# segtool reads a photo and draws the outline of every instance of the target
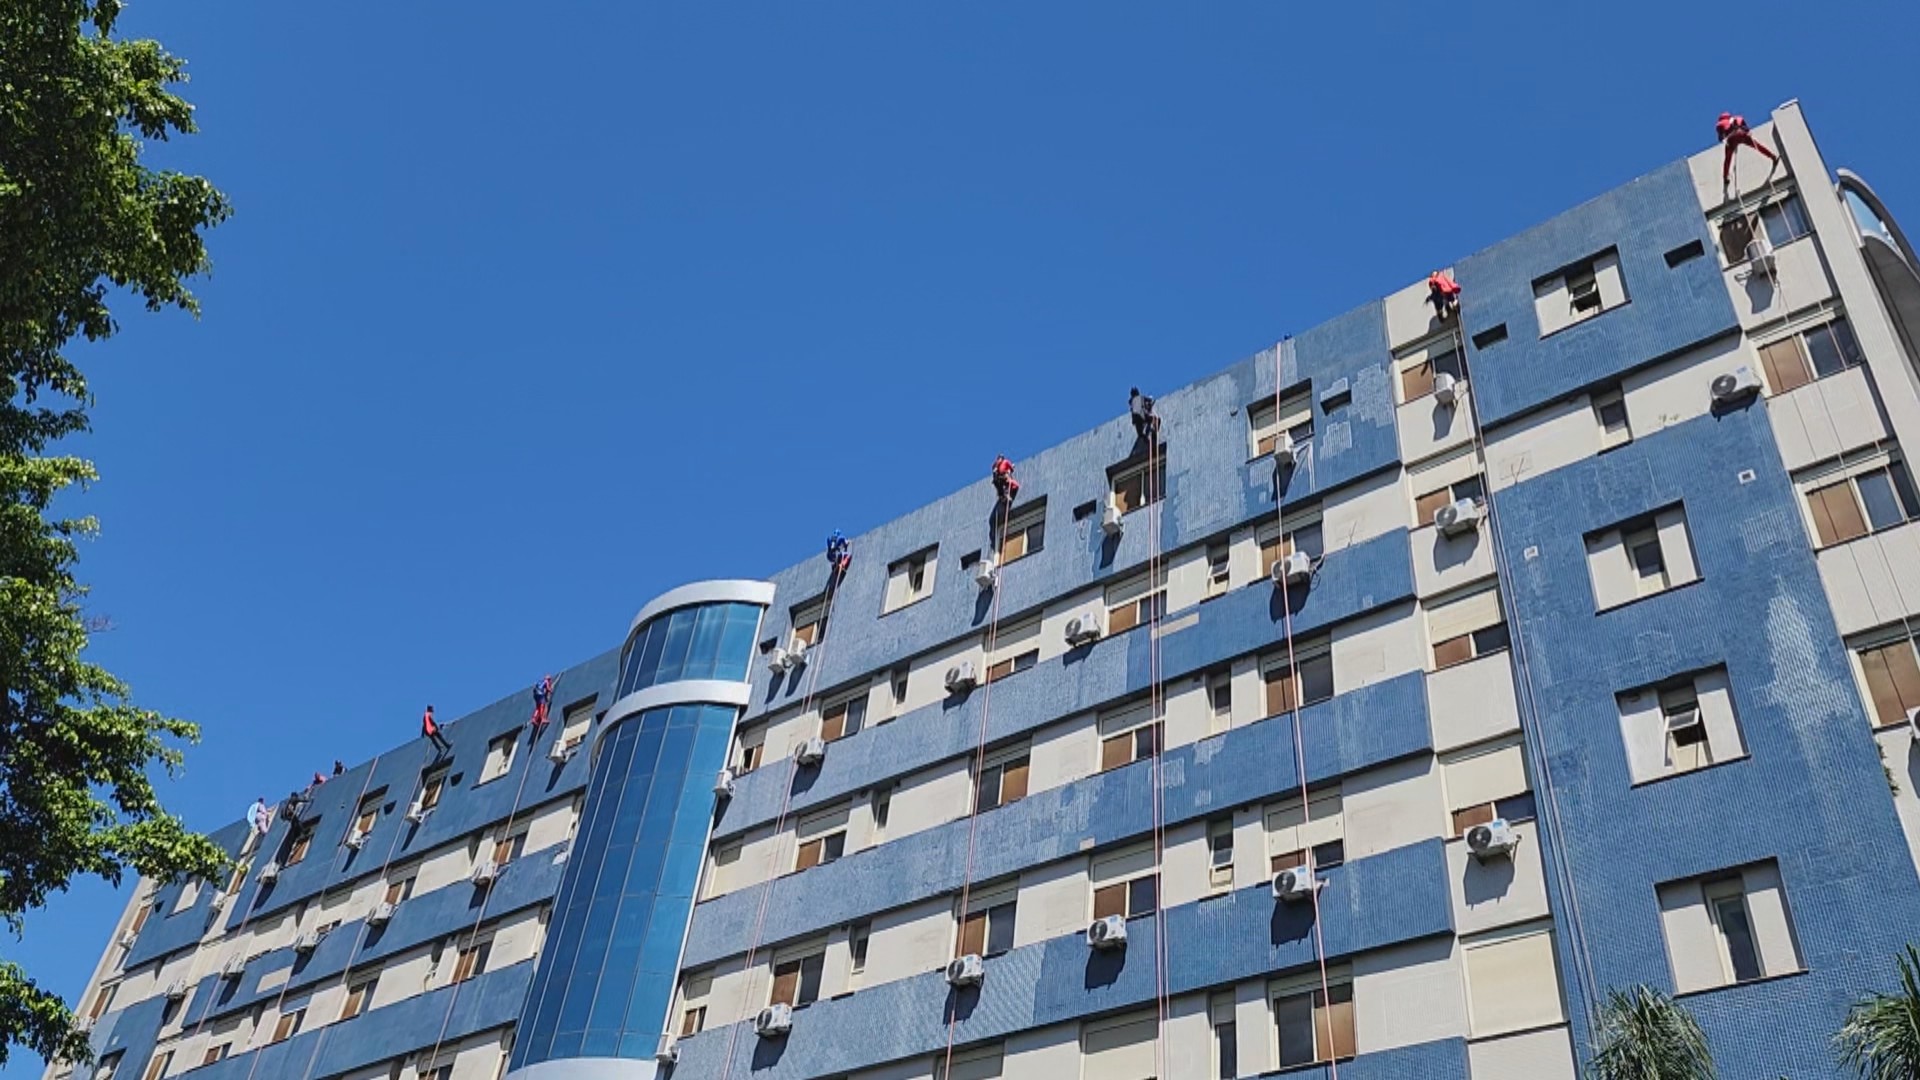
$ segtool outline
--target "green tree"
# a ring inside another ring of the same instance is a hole
[[[1907,1080],[1920,1075],[1920,953],[1910,944],[1896,960],[1900,979],[1900,990],[1895,994],[1872,993],[1853,1006],[1834,1041],[1841,1063],[1854,1067],[1864,1080]]]
[[[1642,985],[1626,991],[1612,990],[1600,1013],[1595,1035],[1596,1049],[1587,1069],[1590,1080],[1715,1080],[1716,1072],[1706,1038],[1691,1013],[1659,991]]]
[[[139,299],[148,310],[198,308],[184,281],[208,267],[202,232],[229,215],[228,202],[207,180],[142,165],[143,144],[194,131],[191,106],[173,90],[184,81],[184,64],[153,41],[114,38],[120,0],[0,0],[0,915],[17,936],[24,915],[85,874],[118,883],[127,870],[161,878],[218,875],[224,854],[161,807],[148,770],[179,768],[180,746],[198,737],[194,725],[136,707],[119,679],[83,657],[91,628],[81,605],[87,590],[74,575],[79,542],[97,529],[93,518],[53,515],[55,496],[95,478],[90,462],[52,452],[61,438],[87,430],[91,398],[83,375],[64,350],[77,339],[97,342],[115,332],[108,296]],[[17,1045],[49,1058],[87,1059],[87,1043],[62,1000],[38,986],[18,964],[0,962],[0,1064]]]

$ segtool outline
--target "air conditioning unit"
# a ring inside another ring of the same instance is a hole
[[[756,1014],[754,1021],[755,1034],[763,1038],[774,1038],[784,1036],[791,1031],[793,1010],[788,1004],[777,1003],[765,1007]]]
[[[131,949],[137,942],[137,933],[130,929],[122,932],[117,941],[118,945],[124,949]]]
[[[1065,629],[1065,638],[1071,648],[1097,641],[1106,634],[1107,614],[1103,608],[1092,607],[1075,615],[1068,620]]]
[[[293,947],[296,953],[303,954],[312,953],[319,945],[323,936],[317,931],[307,931],[296,938]]]
[[[817,736],[805,741],[798,750],[796,756],[798,764],[805,766],[817,765],[824,759],[827,745],[825,740]]]
[[[257,879],[263,884],[270,884],[276,881],[281,871],[281,865],[276,861],[271,860],[262,866]]]
[[[1433,395],[1437,403],[1443,406],[1452,406],[1457,401],[1457,380],[1451,373],[1439,372],[1434,376],[1434,384]]]
[[[1484,861],[1494,858],[1509,856],[1518,845],[1520,839],[1509,823],[1502,819],[1495,820],[1474,826],[1467,831],[1466,842],[1469,850],[1477,860]]]
[[[1297,585],[1304,584],[1311,580],[1314,568],[1312,557],[1304,552],[1294,551],[1274,563],[1271,572],[1272,581],[1277,585]]]
[[[1312,896],[1324,883],[1314,872],[1310,864],[1280,871],[1274,875],[1271,885],[1272,894],[1277,899],[1288,902],[1298,901]]]
[[[223,892],[213,896],[210,906],[211,913],[216,915],[222,911],[226,905],[229,898],[227,894]]]
[[[476,865],[470,877],[471,882],[476,886],[486,886],[492,884],[498,877],[503,869],[501,865],[491,860],[485,860]]]
[[[680,1056],[677,1040],[672,1035],[663,1035],[657,1047],[655,1057],[656,1063],[662,1066],[672,1066],[678,1063]]]
[[[1761,381],[1750,366],[1742,365],[1733,371],[1719,376],[1712,381],[1710,389],[1713,400],[1717,403],[1728,403],[1743,399],[1759,392],[1762,388]]]
[[[578,742],[561,739],[554,742],[547,755],[548,759],[553,763],[563,765],[572,759],[580,744]]]
[[[982,590],[992,589],[997,584],[998,568],[997,560],[992,555],[985,555],[974,566],[973,577],[976,584]]]
[[[1121,916],[1111,915],[1095,921],[1089,925],[1085,933],[1087,943],[1091,948],[1106,950],[1124,948],[1127,941],[1127,932],[1125,920]]]
[[[78,1031],[84,1034],[91,1033],[96,1023],[95,1018],[88,1016],[84,1017],[75,1017],[73,1026]]]
[[[792,668],[800,667],[805,664],[808,657],[809,647],[806,641],[796,637],[790,640],[785,649],[787,667]]]
[[[432,808],[423,805],[422,801],[416,798],[405,815],[405,819],[408,823],[416,825],[423,823],[432,812]]]
[[[1484,507],[1477,500],[1469,498],[1456,500],[1439,509],[1435,516],[1435,524],[1444,535],[1451,537],[1474,531],[1485,515]]]
[[[984,965],[982,957],[977,954],[966,954],[949,962],[946,968],[946,980],[951,985],[957,987],[980,985],[984,978]]]
[[[1764,236],[1756,234],[1747,243],[1745,253],[1747,260],[1756,272],[1771,277],[1775,271],[1776,261],[1773,249]]]
[[[374,927],[385,926],[394,916],[398,907],[394,903],[382,901],[376,904],[369,913],[366,920],[368,925]]]
[[[248,960],[242,955],[236,955],[229,958],[223,965],[220,973],[223,978],[230,979],[238,979],[243,976]]]
[[[1110,494],[1106,501],[1101,520],[1101,526],[1104,533],[1109,536],[1119,536],[1123,530],[1123,514],[1116,497]]]
[[[370,834],[364,830],[356,828],[350,831],[345,840],[345,846],[352,850],[357,851],[361,850],[367,842]]]
[[[1277,434],[1272,453],[1273,458],[1277,466],[1284,468],[1293,465],[1296,459],[1296,447],[1290,433],[1284,431]]]
[[[772,674],[777,675],[783,674],[794,665],[785,647],[775,646],[768,655],[768,669]]]
[[[177,978],[168,984],[165,990],[165,996],[168,1001],[181,1001],[187,996],[189,989],[188,979],[183,978]]]
[[[944,684],[948,693],[960,693],[972,690],[978,683],[978,673],[972,660],[962,660],[951,667],[945,673]]]
[[[718,798],[724,799],[733,797],[735,787],[735,776],[733,770],[724,767],[718,772],[712,788],[713,794]]]

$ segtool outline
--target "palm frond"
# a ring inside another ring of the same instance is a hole
[[[1595,1050],[1588,1067],[1588,1080],[1714,1080],[1717,1076],[1706,1037],[1690,1012],[1659,991],[1643,985],[1625,991],[1613,990],[1602,1008],[1595,1034]]]
[[[1873,993],[1853,1005],[1847,1019],[1833,1041],[1841,1063],[1853,1067],[1863,1080],[1909,1080],[1920,1075],[1920,951],[1910,944],[1896,960],[1900,978],[1900,991],[1893,994]]]

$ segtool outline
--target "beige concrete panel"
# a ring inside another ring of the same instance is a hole
[[[422,861],[414,885],[414,895],[418,896],[456,883],[465,884],[470,877],[474,863],[474,854],[469,837],[462,838],[429,852]]]
[[[1657,890],[1663,932],[1677,992],[1686,992],[1721,985],[1727,980],[1723,963],[1698,882],[1689,880],[1660,886]]]
[[[1163,568],[1167,578],[1166,608],[1169,613],[1181,612],[1200,603],[1207,595],[1209,573],[1205,544],[1174,553]],[[1061,632],[1061,650],[1065,652],[1064,627]]]
[[[1234,888],[1239,889],[1270,882],[1269,864],[1264,812],[1260,805],[1238,807],[1233,813],[1234,837]]]
[[[1166,1075],[1170,1077],[1214,1077],[1211,1022],[1208,1010],[1208,994],[1201,993],[1177,996],[1169,999],[1169,1016],[1162,1028],[1161,1050]]]
[[[1359,954],[1352,960],[1357,1051],[1361,1054],[1463,1036],[1468,1028],[1458,951],[1453,937],[1440,937]]]
[[[1464,935],[1545,917],[1549,911],[1543,862],[1534,823],[1528,822],[1514,826],[1521,842],[1509,858],[1479,862],[1467,850],[1464,838],[1447,842],[1448,875],[1452,888],[1455,928]]]
[[[747,1019],[765,1005],[771,986],[763,963],[758,961],[750,974],[743,966],[744,955],[716,965],[707,1001],[706,1029],[711,1029]]]
[[[1814,237],[1809,234],[1775,250],[1775,266],[1772,274],[1759,272],[1752,263],[1743,262],[1724,270],[1725,281],[1742,328],[1749,331],[1831,298],[1833,289],[1823,256]]]
[[[1265,719],[1266,702],[1258,657],[1244,657],[1234,661],[1230,667],[1230,689],[1232,700],[1232,727],[1237,728]]]
[[[1470,1074],[1473,1080],[1577,1080],[1570,1036],[1566,1027],[1557,1027],[1470,1042],[1468,1048]]]
[[[893,1063],[883,1067],[852,1074],[852,1080],[927,1080],[933,1076],[934,1058],[918,1058],[910,1061]]]
[[[1077,1024],[1062,1024],[1015,1033],[1006,1038],[1001,1080],[1072,1080],[1080,1075],[1080,1044]]]
[[[1712,760],[1717,763],[1731,760],[1745,755],[1744,740],[1739,730],[1730,689],[1730,679],[1724,671],[1717,670],[1702,673],[1695,678],[1695,688]]]
[[[1816,552],[1816,561],[1841,634],[1848,635],[1920,615],[1920,523],[1910,523]]]
[[[1040,729],[1033,734],[1028,792],[1033,793],[1061,786],[1093,774],[1097,766],[1099,751],[1096,715],[1086,712]]]
[[[1434,596],[1492,576],[1494,572],[1493,543],[1489,530],[1479,529],[1453,537],[1446,536],[1435,526],[1426,526],[1413,531],[1409,538],[1413,561],[1416,593],[1423,598]]]
[[[1664,721],[1659,706],[1659,695],[1650,689],[1621,696],[1619,702],[1622,735],[1628,759],[1630,775],[1635,783],[1643,783],[1665,775],[1671,770],[1667,757],[1667,740]]]
[[[1437,751],[1451,750],[1520,729],[1509,650],[1495,653],[1427,674],[1427,691],[1434,745]]]
[[[430,945],[406,952],[382,965],[379,981],[375,989],[371,1008],[380,1008],[421,993],[426,989],[428,979],[434,968],[432,954],[434,946]]]
[[[795,857],[795,844],[790,821],[788,829],[775,833],[770,825],[753,830],[744,836],[740,856],[730,867],[717,869],[713,875],[709,898],[764,882],[792,871]]]
[[[1460,942],[1467,979],[1471,1029],[1475,1035],[1496,1035],[1536,1028],[1565,1021],[1552,931],[1543,926],[1521,928],[1474,941]]]
[[[872,921],[867,965],[862,977],[862,985],[870,986],[928,972],[943,967],[952,956],[955,930],[954,913],[955,897],[944,896],[909,907],[876,915]],[[837,969],[845,971],[844,961]]]
[[[1322,531],[1324,548],[1329,554],[1411,525],[1412,509],[1402,487],[1399,472],[1388,471],[1340,490],[1322,501]],[[1257,549],[1249,577],[1258,576]]]
[[[537,810],[528,827],[524,852],[529,855],[564,843],[570,838],[572,829],[578,815],[578,806],[572,797],[551,803]],[[360,902],[360,897],[356,894],[356,904]]]
[[[542,909],[530,908],[501,923],[494,936],[488,963],[490,969],[502,968],[536,956],[545,935],[545,922]]]
[[[1767,399],[1767,411],[1786,469],[1793,471],[1872,444],[1889,436],[1874,395],[1866,368],[1854,367]]]
[[[1638,588],[1623,542],[1623,535],[1617,528],[1585,538],[1586,560],[1596,610],[1605,610],[1638,598]]]
[[[1760,953],[1764,973],[1768,976],[1777,976],[1803,970],[1784,892],[1776,865],[1768,863],[1747,868],[1742,875],[1755,941]]]
[[[1167,685],[1163,716],[1165,747],[1169,749],[1195,743],[1212,734],[1212,714],[1206,686],[1206,677],[1202,675],[1173,681]]]
[[[1396,418],[1402,460],[1407,463],[1416,463],[1464,444],[1475,434],[1470,403],[1471,386],[1467,381],[1460,381],[1456,387],[1457,401],[1451,405],[1442,404],[1430,395],[1397,407]]]
[[[1699,576],[1683,507],[1672,507],[1655,515],[1657,535],[1670,587],[1677,587],[1697,580]]]
[[[1240,1077],[1259,1076],[1275,1067],[1276,1054],[1274,1021],[1265,980],[1241,982],[1234,987],[1237,1057]]]
[[[970,808],[973,794],[971,767],[973,758],[969,756],[944,762],[906,777],[894,791],[890,801],[886,839],[897,839],[965,816]]]
[[[1582,395],[1574,400],[1554,404],[1500,427],[1489,435],[1485,451],[1489,484],[1495,492],[1530,478],[1592,456],[1600,451],[1600,429],[1587,396]]]
[[[1435,316],[1433,305],[1428,302],[1429,291],[1424,276],[1420,281],[1388,295],[1383,303],[1390,349],[1396,350],[1444,330],[1444,325]]]
[[[1161,874],[1160,892],[1162,906],[1172,907],[1197,901],[1216,892],[1209,883],[1210,863],[1206,822],[1202,820],[1171,827],[1166,831]]]
[[[1015,922],[1015,947],[1066,935],[1084,933],[1089,917],[1089,889],[1086,858],[1069,858],[1022,872]]]
[[[1916,868],[1920,870],[1920,743],[1916,743],[1905,727],[1895,727],[1876,733],[1875,737],[1884,760],[1893,774],[1897,790],[1893,794],[1894,804],[1910,854]]]
[[[1439,773],[1431,757],[1420,757],[1377,767],[1346,778],[1341,784],[1345,855],[1352,861],[1404,846],[1439,835],[1447,820]]]
[[[1759,371],[1757,355],[1739,336],[1728,336],[1685,352],[1662,363],[1624,377],[1621,381],[1633,436],[1640,439],[1665,428],[1710,414],[1713,406],[1710,390],[1713,379],[1745,365]]]
[[[1405,603],[1337,624],[1331,632],[1331,652],[1336,692],[1343,693],[1424,668],[1426,650],[1421,623],[1413,603]]]
[[[1711,214],[1733,198],[1750,195],[1767,187],[1769,167],[1765,158],[1748,146],[1738,148],[1736,160],[1738,187],[1723,186],[1724,146],[1715,141],[1710,148],[1690,156],[1687,161],[1702,212]],[[1748,116],[1753,138],[1782,158],[1771,179],[1776,182],[1792,175],[1775,137],[1773,123],[1758,116]],[[1711,125],[1706,125],[1711,138]]]

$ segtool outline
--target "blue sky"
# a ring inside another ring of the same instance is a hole
[[[237,217],[214,233],[203,320],[127,313],[121,336],[81,354],[99,399],[94,434],[71,447],[96,458],[104,479],[76,506],[103,520],[81,566],[113,628],[94,649],[150,706],[199,721],[205,738],[165,797],[201,829],[236,820],[255,794],[281,794],[338,757],[354,763],[413,735],[422,704],[452,718],[618,643],[637,606],[669,586],[706,576],[758,576],[816,554],[830,529],[863,530],[982,476],[996,451],[1023,457],[1123,411],[1126,388],[1180,386],[1710,142],[1722,107],[1756,116],[1797,95],[1830,162],[1859,170],[1912,226],[1920,222],[1920,159],[1905,112],[1919,104],[1908,47],[1920,34],[1920,5],[1850,5],[1845,18],[1804,5],[1391,5],[1055,3],[220,4],[148,2],[122,20],[189,59],[203,135],[157,151],[157,161],[209,175],[232,196]],[[88,881],[0,946],[58,991],[77,995],[125,897]]]

